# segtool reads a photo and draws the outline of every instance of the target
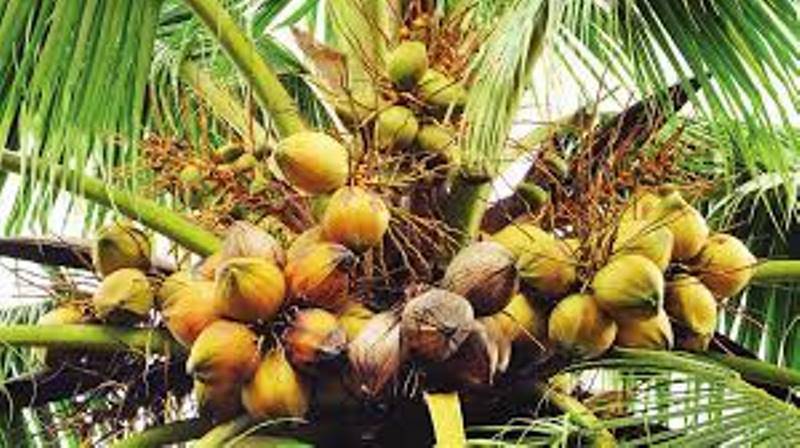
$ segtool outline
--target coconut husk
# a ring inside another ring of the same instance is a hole
[[[484,316],[493,314],[503,309],[517,291],[518,281],[517,271],[512,253],[499,244],[490,241],[471,244],[460,251],[451,261],[445,273],[441,283],[442,287],[462,296],[468,300],[477,316]]]
[[[453,355],[473,330],[474,312],[468,301],[460,295],[441,289],[432,289],[410,300],[405,306],[402,313],[402,342],[405,350],[411,355],[424,362],[441,362]]]
[[[392,311],[387,311],[373,315],[364,326],[357,336],[348,346],[348,353],[350,382],[355,385],[355,392],[359,395],[369,398],[375,398],[383,392],[387,384],[397,376],[405,359],[405,354],[401,342],[401,323],[399,313]]]

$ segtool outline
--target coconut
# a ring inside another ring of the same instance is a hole
[[[543,304],[539,301],[526,297],[521,294],[516,294],[502,311],[486,318],[492,320],[499,328],[504,337],[511,340],[513,346],[517,346],[517,352],[534,358],[538,358],[547,353],[550,343],[548,339],[548,312]],[[504,371],[502,355],[502,345],[500,348],[499,370]],[[492,328],[484,321],[488,329]]]
[[[401,342],[401,323],[399,314],[390,310],[375,315],[369,319],[358,334],[348,346],[348,356],[350,371],[358,393],[370,397],[374,397],[380,394],[388,382],[396,377],[405,358]]]
[[[228,228],[221,250],[221,255],[223,259],[227,259],[241,257],[250,257],[263,258],[280,266],[285,265],[285,254],[280,244],[268,233],[263,229],[256,226],[246,221],[237,221]]]
[[[382,103],[381,99],[375,90],[369,85],[359,85],[346,94],[337,97],[332,101],[336,112],[343,122],[352,126],[358,126],[372,116],[378,110]]]
[[[717,233],[710,237],[691,267],[691,272],[719,299],[731,297],[742,291],[749,283],[755,271],[757,260],[743,243],[735,237],[722,233]]]
[[[442,382],[445,388],[454,387],[459,388],[466,387],[473,388],[491,385],[498,370],[498,348],[490,338],[484,325],[475,320],[469,335],[454,355],[439,365],[431,366],[431,372],[434,382]]]
[[[286,253],[286,259],[289,260],[295,259],[310,246],[324,241],[321,226],[314,226],[304,231],[293,240]]]
[[[401,321],[402,328],[401,332],[403,346],[405,351],[423,361],[438,362],[444,361],[454,354],[472,331],[474,319],[474,312],[468,301],[460,295],[441,289],[434,288],[410,300],[403,309]]]
[[[617,320],[617,327],[618,327],[615,344],[621,347],[660,350],[670,350],[674,342],[674,338],[671,324],[665,311],[661,308],[657,314],[651,317],[636,317]]]
[[[427,152],[440,155],[449,162],[456,163],[459,161],[459,151],[456,133],[444,126],[433,124],[421,126],[416,136],[416,142],[420,149]]]
[[[640,255],[622,255],[613,259],[597,272],[591,284],[597,303],[602,309],[616,318],[652,316],[656,314],[663,304],[664,288],[664,278],[658,267],[649,259]]]
[[[336,316],[327,311],[317,308],[301,309],[292,319],[290,325],[282,336],[289,360],[298,369],[310,370],[318,364],[338,357],[344,350],[347,343],[347,337]]]
[[[243,324],[224,320],[217,320],[206,327],[197,338],[191,348],[186,366],[187,373],[208,384],[236,384],[249,381],[259,365],[260,356],[256,334]]]
[[[717,320],[717,303],[711,292],[698,278],[683,274],[679,274],[671,281],[667,283],[665,303],[665,308],[668,314],[684,327],[694,333],[702,335],[710,335],[715,331]]]
[[[543,297],[550,298],[561,297],[570,291],[576,280],[576,261],[566,245],[535,225],[527,224],[511,224],[493,235],[491,239],[507,248],[517,259],[517,267],[521,280]]]
[[[651,211],[650,225],[667,227],[673,235],[672,259],[679,261],[686,261],[691,259],[699,253],[709,236],[709,228],[703,216],[693,207],[686,202],[677,191],[673,191],[662,198],[656,207]]]
[[[454,106],[461,109],[466,103],[467,97],[467,92],[461,83],[456,82],[443,73],[434,69],[428,69],[423,76],[419,83],[419,87],[420,93],[424,101],[435,108],[447,108]]]
[[[240,397],[241,393],[241,385],[236,383],[219,383],[209,384],[196,380],[194,380],[193,394],[198,404],[198,410],[201,416],[208,417],[217,421],[224,421],[229,420],[241,414],[243,410]]]
[[[317,243],[311,245],[288,261],[284,271],[292,300],[297,303],[317,307],[336,312],[346,303],[349,286],[349,271],[355,262],[355,255],[343,245],[332,243]]]
[[[216,282],[216,295],[220,311],[225,316],[244,321],[268,320],[274,317],[282,307],[286,293],[286,285],[283,274],[277,264],[262,258],[249,257],[245,258],[230,258],[218,267]]]
[[[457,253],[448,266],[441,283],[442,287],[466,298],[470,303],[476,315],[484,316],[496,313],[505,307],[516,292],[518,287],[518,279],[513,254],[497,242],[486,241],[471,244]]]
[[[72,325],[84,323],[88,320],[84,307],[76,303],[68,302],[59,305],[38,318],[36,325],[44,326],[61,325]],[[52,367],[63,362],[71,354],[79,352],[72,350],[57,349],[38,347],[32,349],[32,356],[43,365]]]
[[[240,156],[234,161],[230,164],[233,171],[240,174],[245,173],[256,168],[259,163],[258,159],[250,152],[246,152]]]
[[[654,225],[644,220],[627,220],[620,223],[617,229],[612,249],[613,255],[626,254],[636,254],[644,256],[656,264],[663,273],[670,262],[674,239],[672,233],[667,227]]]
[[[127,224],[117,223],[105,227],[99,231],[93,245],[92,257],[95,268],[102,276],[106,276],[120,269],[127,268],[133,268],[145,271],[150,268],[151,250],[151,242],[145,233],[137,228]]]
[[[614,341],[617,331],[617,324],[601,310],[596,301],[590,294],[573,294],[561,300],[553,310],[548,320],[548,336],[558,347],[580,357],[591,358],[599,356],[609,349]]]
[[[275,153],[275,159],[282,173],[291,184],[311,194],[316,194],[330,192],[345,185],[349,174],[349,157],[347,149],[335,139],[323,133],[302,131],[285,138],[279,144]]]
[[[156,296],[167,328],[177,341],[186,347],[190,347],[202,330],[220,317],[214,292],[214,283],[210,281],[193,280],[187,272],[181,271],[167,278],[158,291]]]
[[[329,241],[340,243],[357,252],[361,252],[369,248],[380,244],[389,226],[390,214],[382,199],[378,196],[359,187],[342,187],[333,194],[327,206],[321,222],[323,237]]]
[[[293,418],[299,418],[305,415],[309,406],[309,390],[303,379],[293,369],[281,348],[275,348],[268,353],[260,364],[251,381],[243,387],[241,396],[243,405],[251,416],[262,419]]]
[[[620,223],[623,223],[627,221],[644,220],[650,217],[652,213],[657,207],[662,198],[652,192],[642,191],[634,194],[632,198],[630,199],[620,217]]]
[[[222,263],[223,259],[221,252],[217,252],[207,257],[196,267],[196,271],[198,275],[207,280],[214,280],[216,276],[216,272],[218,267]]]
[[[100,319],[118,323],[124,323],[145,318],[153,307],[154,301],[153,292],[147,278],[144,273],[136,269],[125,268],[114,271],[103,280],[93,296],[92,301],[95,312]]]
[[[391,106],[378,114],[375,126],[375,137],[378,147],[399,150],[407,148],[412,144],[419,129],[419,125],[414,114],[410,109],[400,106]]]
[[[353,341],[360,333],[368,322],[375,314],[375,313],[358,301],[348,301],[341,312],[338,317],[339,323],[346,333],[348,341]]]
[[[406,41],[401,43],[387,55],[387,69],[389,77],[395,86],[402,90],[410,90],[421,80],[428,68],[428,61],[426,45],[422,42],[416,41]]]

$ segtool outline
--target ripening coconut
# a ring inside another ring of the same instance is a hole
[[[197,401],[199,414],[217,421],[224,421],[229,420],[241,414],[243,410],[240,397],[241,393],[241,385],[237,383],[232,383],[222,382],[209,384],[196,380],[194,380],[193,395]]]
[[[665,303],[665,308],[668,314],[684,327],[696,334],[709,335],[715,331],[717,320],[717,302],[711,292],[698,278],[680,273],[671,281],[667,283]]]
[[[634,194],[632,198],[628,201],[627,205],[620,217],[620,222],[646,220],[656,208],[661,200],[659,196],[651,192],[642,191]]]
[[[355,256],[352,251],[340,244],[324,242],[313,244],[298,253],[296,257],[288,259],[284,272],[292,299],[295,303],[322,308],[330,311],[337,312],[347,303],[349,284],[349,271],[355,262]]]
[[[656,225],[643,220],[628,220],[619,223],[612,249],[613,255],[626,254],[636,254],[644,256],[656,264],[662,272],[666,270],[670,262],[674,239],[671,231],[665,226]]]
[[[609,349],[614,341],[617,331],[617,324],[601,310],[596,301],[590,294],[573,294],[561,300],[551,312],[548,323],[548,336],[558,347],[578,356],[587,358],[591,358],[599,356]]]
[[[262,419],[297,418],[304,416],[309,406],[309,390],[304,381],[287,360],[283,349],[275,348],[266,355],[250,381],[242,389],[241,397],[244,407],[251,416]]]
[[[428,69],[428,61],[426,45],[422,42],[418,41],[406,41],[401,43],[387,55],[387,70],[390,78],[395,86],[402,90],[409,90],[416,86]]]
[[[149,282],[144,273],[136,269],[124,268],[115,271],[103,279],[92,298],[92,304],[97,316],[101,319],[119,323],[124,323],[134,320],[140,320],[145,318],[154,305],[154,296]]]
[[[245,325],[235,322],[224,320],[217,320],[206,327],[196,339],[191,347],[186,366],[187,373],[206,384],[231,383],[240,383],[248,381],[252,376],[259,365],[260,359],[257,336]]]
[[[204,279],[207,280],[214,280],[216,276],[216,272],[218,267],[222,263],[223,259],[221,252],[217,252],[203,259],[196,268],[196,273]]]
[[[310,228],[304,231],[293,240],[286,252],[286,260],[296,259],[300,253],[301,253],[309,247],[317,243],[323,242],[324,240],[321,226],[317,225]]]
[[[462,84],[455,81],[445,74],[435,69],[428,69],[423,76],[419,83],[419,90],[424,101],[428,104],[436,108],[446,109],[453,106],[460,108],[466,104],[467,96],[466,90]]]
[[[236,221],[227,230],[221,251],[221,255],[223,259],[243,257],[253,257],[262,258],[275,263],[280,266],[285,264],[285,254],[279,242],[274,238],[265,230],[254,225],[246,221]]]
[[[344,350],[347,343],[347,337],[336,316],[329,312],[318,308],[309,308],[298,311],[291,321],[290,325],[283,334],[283,340],[287,356],[293,366],[302,370],[312,370],[318,363],[337,358]]]
[[[669,350],[673,347],[674,341],[674,337],[671,324],[669,318],[664,310],[660,309],[654,316],[646,317],[633,317],[617,320],[617,332],[615,343],[619,347],[659,350]]]
[[[277,314],[283,305],[286,294],[286,283],[282,272],[276,264],[263,258],[249,257],[228,259],[219,266],[215,283],[217,302],[222,315],[243,321],[269,320]]]
[[[404,350],[423,361],[438,362],[446,360],[455,353],[473,329],[474,313],[470,303],[463,297],[447,290],[433,288],[407,302],[403,310],[401,320],[401,333]]]
[[[116,223],[107,226],[99,231],[93,245],[92,257],[94,266],[100,275],[106,276],[120,269],[131,268],[147,271],[150,267],[151,259],[151,244],[147,235],[141,230],[131,225],[120,223]]]
[[[673,191],[662,198],[656,207],[651,212],[651,225],[668,227],[673,236],[672,259],[679,261],[686,261],[691,259],[699,253],[709,236],[709,227],[701,214],[683,199],[679,192]]]
[[[596,273],[591,285],[598,304],[603,310],[616,318],[650,316],[655,315],[663,304],[664,288],[664,278],[659,268],[649,259],[640,255],[621,255],[613,259]]]
[[[400,106],[391,106],[378,114],[375,126],[375,137],[378,147],[381,148],[400,150],[407,148],[413,143],[419,129],[419,124],[414,114],[410,109]]]
[[[326,240],[340,243],[357,252],[361,252],[380,244],[389,226],[390,214],[383,200],[377,195],[361,188],[348,186],[341,188],[335,192],[328,203],[321,223],[323,236]]]
[[[504,308],[518,289],[518,278],[513,256],[511,252],[496,242],[485,241],[472,244],[459,251],[449,264],[441,282],[442,287],[462,296],[468,300],[477,316],[484,316],[496,313]]]
[[[491,239],[507,248],[517,259],[517,266],[520,279],[543,297],[548,298],[564,297],[576,282],[576,262],[572,253],[566,245],[534,224],[511,224],[493,235]]]
[[[691,272],[719,299],[727,298],[734,296],[743,290],[749,283],[755,271],[757,260],[743,243],[735,237],[722,233],[718,233],[711,236],[692,265]]]
[[[335,139],[324,133],[306,131],[296,133],[283,139],[279,144],[275,153],[275,159],[282,173],[291,184],[311,194],[317,194],[331,192],[345,185],[349,174],[349,155],[347,149]]]
[[[167,278],[157,292],[156,297],[167,328],[177,341],[186,347],[190,347],[202,330],[213,322],[219,319],[220,315],[215,298],[215,286],[213,282],[204,280],[194,280],[186,271],[180,271]]]

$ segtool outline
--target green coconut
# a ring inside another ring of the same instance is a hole
[[[448,76],[434,69],[428,69],[420,81],[419,85],[419,89],[423,99],[426,103],[435,108],[448,108],[452,106],[459,108],[465,106],[467,98],[467,92],[463,85],[453,80]]]
[[[145,318],[154,305],[154,294],[147,278],[143,272],[135,269],[125,268],[116,271],[104,278],[94,295],[92,299],[93,306],[99,318],[113,322],[126,323],[132,320],[140,320]]]
[[[420,149],[427,152],[440,155],[450,162],[454,163],[458,162],[459,152],[456,135],[453,131],[446,127],[440,125],[433,124],[422,126],[416,136],[416,142]]]
[[[596,301],[590,294],[573,294],[561,300],[551,313],[548,323],[548,334],[550,339],[561,349],[578,356],[588,358],[597,357],[610,348],[617,334],[617,324],[601,310]]]
[[[377,112],[381,105],[382,101],[377,92],[370,86],[365,85],[355,87],[349,92],[338,97],[333,100],[334,107],[337,114],[345,124],[354,125],[358,125],[365,121]]]
[[[305,131],[296,133],[282,140],[278,146],[275,155],[275,159],[282,173],[291,184],[309,193],[316,194],[331,192],[345,185],[349,174],[349,155],[347,149],[335,139],[324,133]]]
[[[395,86],[402,90],[409,90],[416,86],[428,69],[428,63],[427,50],[425,44],[418,41],[406,41],[398,45],[394,50],[390,52],[387,58],[387,70],[390,78]]]
[[[127,268],[146,270],[150,268],[151,246],[149,238],[143,231],[131,225],[120,223],[116,223],[107,226],[99,231],[95,240],[92,253],[94,266],[102,276],[106,276],[120,269]]]
[[[419,125],[414,114],[410,109],[400,106],[392,106],[383,111],[378,115],[375,126],[376,142],[380,148],[395,149],[402,149],[406,148],[412,144],[416,136],[419,129]]]
[[[613,259],[597,272],[591,284],[596,299],[600,307],[616,318],[647,317],[655,315],[663,304],[664,290],[664,278],[659,268],[649,259],[640,255],[622,255]]]

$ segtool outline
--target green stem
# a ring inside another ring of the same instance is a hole
[[[141,223],[147,227],[171,239],[189,250],[202,255],[209,255],[220,249],[221,243],[218,237],[184,218],[179,214],[150,200],[138,196],[130,192],[115,189],[98,179],[87,176],[83,176],[71,170],[56,166],[47,167],[54,176],[53,185],[64,185],[67,190],[80,194],[92,201],[114,208],[124,215]],[[0,159],[0,169],[19,174],[22,170],[24,159],[7,150],[3,150]],[[74,185],[79,185],[79,190],[74,189]]]
[[[755,283],[775,283],[800,282],[800,260],[768,260],[757,265],[752,281]]]
[[[277,76],[267,64],[254,43],[246,35],[222,4],[217,0],[184,0],[188,4],[216,37],[220,44],[224,48],[254,91],[256,96],[270,114],[276,125],[278,131],[283,137],[305,130],[306,126],[295,102],[284,88]]]
[[[165,331],[153,329],[116,327],[97,325],[8,325],[0,327],[0,345],[53,347],[65,349],[76,349],[101,352],[125,350],[153,353],[181,353],[186,350]]]
[[[597,418],[591,410],[578,400],[557,390],[550,388],[545,383],[538,383],[536,386],[537,391],[541,394],[552,404],[568,415],[570,419],[580,426],[590,431],[594,434],[594,446],[601,447],[611,447],[616,446],[616,441],[613,436],[607,429],[603,428],[601,420]]]
[[[751,382],[764,383],[775,385],[793,387],[800,386],[800,371],[781,367],[775,365],[764,361],[719,353],[706,353],[705,356],[741,374],[744,379]]]
[[[482,219],[487,207],[492,185],[489,180],[478,180],[462,176],[458,176],[455,180],[447,199],[447,207],[445,211],[445,217],[448,225],[460,233],[459,238],[462,245],[471,242],[477,237]]]
[[[256,424],[256,419],[247,415],[243,415],[233,420],[220,424],[208,432],[199,440],[193,446],[193,448],[214,448],[222,446],[227,442]]]
[[[112,448],[142,448],[151,447],[155,448],[196,439],[200,437],[212,428],[213,424],[209,420],[200,418],[196,418],[188,420],[170,423],[160,426],[150,428],[125,439],[113,445]]]

